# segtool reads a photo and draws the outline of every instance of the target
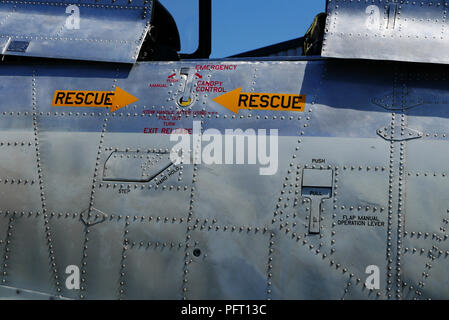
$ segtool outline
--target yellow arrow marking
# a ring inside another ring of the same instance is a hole
[[[296,111],[303,112],[305,108],[305,103],[306,95],[283,94],[263,93],[242,93],[240,88],[239,88],[212,99],[212,100],[237,114],[240,109],[262,110],[285,111]]]
[[[57,107],[97,107],[110,108],[110,112],[113,112],[122,108],[139,100],[139,99],[118,87],[116,87],[114,91],[87,91],[65,90],[59,90],[55,91],[52,103],[52,106]]]

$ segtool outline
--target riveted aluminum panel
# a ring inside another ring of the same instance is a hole
[[[363,285],[361,285],[359,280],[351,278],[348,282],[346,286],[345,291],[343,298],[345,300],[385,300],[386,296],[382,293],[377,290],[371,290],[367,288]],[[380,296],[377,294],[380,293]]]
[[[66,64],[50,63],[38,67],[7,65],[0,69],[0,90],[7,98],[0,106],[0,177],[36,179],[34,186],[0,184],[3,208],[0,217],[0,240],[6,241],[9,218],[15,215],[22,221],[29,220],[31,224],[13,225],[10,250],[13,266],[5,281],[25,279],[19,285],[52,295],[56,293],[55,275],[59,276],[61,293],[70,298],[187,298],[263,298],[406,299],[447,296],[438,283],[446,283],[448,240],[446,143],[448,139],[446,68],[375,62],[322,61],[138,63],[128,68],[84,62]],[[203,129],[279,129],[279,170],[274,176],[259,176],[259,166],[237,165],[173,165],[149,182],[103,181],[104,165],[112,153],[167,153],[174,144],[168,133],[147,129],[192,128],[194,120],[202,121]],[[180,73],[187,68],[207,79],[222,82],[227,91],[242,87],[245,91],[299,93],[307,95],[305,112],[293,114],[268,111],[241,110],[237,116],[211,100],[223,92],[197,92],[202,80],[197,75],[193,83],[193,105],[181,108],[176,102],[183,92],[184,80]],[[50,107],[54,90],[110,90],[115,85],[128,90],[140,100],[113,113],[102,109]],[[332,197],[321,201],[319,234],[308,233],[312,206],[301,193],[303,173],[307,169],[332,170]],[[410,141],[395,141],[398,132],[391,135],[393,141],[379,137],[377,130],[385,127],[417,129],[424,133],[423,138]],[[82,291],[69,291],[64,288],[66,264],[80,265]],[[379,266],[381,289],[370,292],[363,287],[367,275],[364,269],[369,263]],[[26,263],[33,259],[38,265],[34,280]],[[50,259],[55,259],[56,268],[50,268]],[[212,64],[219,70],[204,70]],[[1,253],[7,252],[0,242]]]
[[[0,258],[1,266],[5,265],[4,264],[4,257],[6,246],[7,240],[8,242],[8,237],[9,221],[10,217],[2,213],[1,215],[0,213]]]
[[[386,157],[388,150],[388,146],[382,138],[372,139],[323,138],[311,137],[302,137],[300,145],[301,154],[300,158],[303,162],[305,168],[325,169],[329,166],[334,169],[334,176],[337,180],[333,185],[333,200],[337,205],[376,206],[385,208],[388,202],[388,192],[383,186],[388,183],[388,158]]]
[[[384,1],[380,0],[366,1],[328,0],[328,15],[326,24],[322,55],[328,57],[354,59],[391,60],[398,61],[421,62],[448,64],[449,60],[446,53],[449,48],[448,28],[446,16],[448,7],[447,2],[430,0],[416,1]]]
[[[32,75],[33,71],[31,66],[11,63],[12,64],[2,64],[0,71],[0,94],[2,98],[2,111],[4,115],[11,112],[17,113],[20,112],[21,115],[30,114],[32,109]]]
[[[58,62],[56,63],[44,63],[40,64],[34,68],[34,87],[39,119],[39,125],[45,125],[44,131],[97,132],[101,132],[108,109],[104,108],[62,107],[53,107],[52,103],[55,91],[60,90],[110,91],[114,90],[117,79],[127,77],[129,72],[130,66],[111,64],[101,64],[89,62],[74,62],[68,65],[65,63]]]
[[[110,214],[126,214],[131,216],[148,217],[167,216],[181,218],[187,215],[192,183],[193,171],[193,165],[170,165],[168,157],[169,147],[173,142],[169,142],[169,135],[150,135],[134,132],[123,134],[119,132],[127,129],[127,125],[133,130],[136,124],[142,124],[142,129],[145,124],[141,117],[112,117],[108,122],[107,128],[112,131],[105,134],[103,143],[104,149],[100,156],[98,172],[100,178],[94,184],[95,195],[93,200],[96,208]],[[157,153],[164,155],[165,162],[151,179],[143,181],[132,181],[129,176],[122,180],[113,181],[103,180],[105,164],[114,151],[127,153],[150,155]]]
[[[52,268],[50,261],[43,215],[21,215],[17,214],[8,216],[13,219],[10,223],[11,228],[9,229],[11,234],[8,239],[11,242],[7,245],[8,253],[8,259],[4,260],[7,265],[3,270],[7,274],[3,276],[4,284],[10,286],[48,293],[56,293],[54,283]]]
[[[36,162],[36,154],[34,148],[35,138],[32,119],[32,67],[14,64],[4,64],[0,69],[0,95],[2,99],[2,110],[0,114],[0,125],[3,129],[0,145],[0,210],[7,212],[18,212],[41,211],[41,204],[39,194],[38,178]]]
[[[45,187],[46,207],[50,212],[73,213],[80,213],[84,210],[89,207],[92,185],[92,181],[95,171],[95,161],[98,151],[98,146],[100,137],[99,133],[86,132],[82,133],[74,132],[71,133],[47,131],[51,117],[44,120],[39,122],[39,128],[42,132],[39,134],[40,142],[40,161],[43,174],[43,183]],[[69,179],[67,179],[67,172],[71,172],[76,173]],[[65,148],[69,143],[72,148]],[[65,196],[61,197],[61,192],[64,192]]]
[[[273,239],[274,243],[272,247],[274,251],[271,255],[273,259],[271,272],[272,276],[270,279],[272,286],[271,299],[288,299],[286,300],[297,299],[303,300],[314,299],[342,299],[344,296],[344,290],[346,285],[349,280],[349,273],[343,273],[341,265],[337,270],[336,264],[331,264],[331,258],[323,258],[323,253],[316,251],[318,247],[309,244],[295,238],[278,233]],[[316,283],[321,283],[317,287]]]
[[[257,300],[266,299],[267,295],[266,288],[267,284],[266,265],[268,257],[269,232],[257,231],[253,229],[249,232],[245,227],[242,231],[238,228],[234,231],[230,228],[224,231],[222,227],[217,231],[215,225],[211,230],[207,227],[202,230],[196,229],[191,232],[192,244],[187,261],[188,272],[185,278],[185,286],[187,290],[187,297],[194,300],[201,299],[224,299],[229,300],[250,299]],[[202,253],[197,257],[193,253],[195,249],[199,249]]]
[[[322,199],[319,213],[320,219],[319,223],[320,231],[319,235],[315,234],[309,232],[309,228],[311,215],[312,205],[310,197],[302,197],[297,194],[298,187],[294,184],[287,187],[283,190],[289,194],[295,194],[295,196],[290,196],[283,198],[273,215],[272,226],[282,231],[279,235],[281,237],[286,237],[292,241],[296,241],[298,246],[307,245],[310,250],[313,249],[316,254],[321,254],[327,256],[331,254],[332,223],[334,218],[333,211],[333,202],[332,198],[328,199]],[[300,178],[302,172],[299,170],[295,175]],[[314,202],[316,199],[312,199]]]
[[[323,65],[311,63],[306,64],[302,61],[290,62],[281,61],[269,63],[253,62],[246,63],[238,62],[216,63],[220,66],[236,66],[235,72],[218,71],[205,73],[210,80],[223,82],[222,86],[228,92],[241,87],[244,93],[268,93],[301,94],[306,96],[306,105],[310,106],[315,91],[320,81],[320,77]],[[277,129],[279,136],[297,136],[307,117],[307,112],[301,112],[285,111],[281,112],[268,110],[250,110],[240,109],[238,115],[211,100],[223,93],[214,93],[200,92],[198,98],[202,104],[207,106],[207,111],[212,113],[204,116],[203,130],[211,128],[222,130],[227,129],[240,129],[244,131],[248,129],[266,129],[268,135],[270,129]],[[274,74],[278,79],[274,85],[273,81]],[[309,74],[305,72],[309,69],[314,71]]]
[[[350,64],[337,60],[330,60],[323,67],[321,85],[315,89],[309,88],[310,95],[317,97],[311,109],[311,114],[306,117],[306,122],[303,129],[305,135],[310,136],[361,138],[377,138],[376,130],[390,122],[391,115],[388,111],[373,102],[374,98],[390,95],[394,81],[394,68],[386,62],[355,61]],[[321,63],[315,62],[307,65],[305,78],[304,82],[311,82],[318,72],[316,64],[321,65]],[[349,93],[347,88],[352,88]],[[369,77],[365,76],[370,73]]]
[[[387,210],[383,210],[371,208],[367,210],[365,206],[350,206],[343,209],[340,207],[333,210],[332,221],[331,253],[330,258],[340,263],[342,269],[346,269],[348,273],[353,275],[354,279],[359,279],[359,282],[367,277],[366,270],[368,266],[376,265],[379,269],[380,275],[380,288],[375,293],[378,298],[383,297],[387,291],[387,277],[383,276],[387,274],[387,260],[384,255],[387,251],[387,243],[386,243],[388,228],[388,214]],[[353,259],[354,255],[359,258]],[[362,282],[357,284],[363,286]]]
[[[427,65],[417,65],[412,67],[403,67],[404,88],[402,98],[405,101],[416,100],[420,103],[408,110],[408,126],[413,129],[423,131],[422,145],[428,144],[423,141],[432,140],[427,143],[437,148],[433,153],[438,150],[438,146],[433,145],[433,140],[442,142],[446,141],[449,134],[448,127],[449,123],[447,114],[447,110],[449,102],[449,85],[447,80],[449,75],[448,69],[446,67]],[[436,163],[435,159],[429,157],[428,161],[432,161],[432,168]],[[417,140],[410,145],[421,145]],[[429,153],[423,152],[422,157]],[[436,156],[441,157],[444,153]],[[421,165],[425,167],[424,161]],[[414,161],[413,157],[409,160]]]
[[[259,175],[260,169],[267,166],[253,165],[198,165],[198,181],[196,185],[197,195],[195,208],[196,216],[201,219],[215,219],[220,223],[226,225],[250,225],[262,227],[270,222],[279,196],[277,191],[286,181],[287,171],[293,169],[290,165],[293,154],[291,146],[298,140],[291,137],[279,137],[279,153],[277,169],[274,175]],[[234,206],[228,206],[231,202]]]
[[[7,212],[33,212],[42,211],[39,186],[39,176],[37,172],[36,155],[34,148],[34,135],[30,132],[24,132],[18,131],[13,131],[5,132],[2,136],[2,140],[0,144],[0,210]],[[31,120],[21,116],[13,116],[10,121],[7,117],[0,116],[0,123],[12,122],[12,125],[22,126],[31,125]]]
[[[95,207],[100,211],[116,215],[125,215],[143,217],[152,217],[156,219],[159,216],[172,218],[173,217],[181,218],[187,216],[191,190],[190,187],[174,187],[172,181],[168,181],[164,184],[157,186],[153,183],[149,184],[139,184],[113,183],[105,183],[97,184],[95,190]]]
[[[428,250],[426,259],[422,259],[418,265],[421,271],[419,279],[417,288],[414,292],[411,290],[414,294],[413,298],[421,299],[444,300],[449,299],[449,293],[447,289],[449,285],[449,277],[447,274],[447,268],[449,264],[449,256],[444,251],[440,254],[439,244],[436,245]]]
[[[59,287],[61,291],[57,294],[70,299],[79,299],[79,290],[75,289],[68,289],[66,285],[66,280],[71,274],[66,273],[66,268],[69,266],[76,266],[81,270],[82,265],[81,264],[83,252],[85,229],[84,225],[80,218],[80,214],[76,213],[62,212],[52,212],[48,214],[49,218],[48,226],[50,227],[52,244],[56,263],[56,273],[59,277],[60,281]]]
[[[175,247],[169,249],[161,247],[157,248],[151,247],[147,248],[143,247],[137,247],[127,251],[127,261],[128,266],[125,272],[124,299],[128,299],[163,300],[167,299],[174,300],[181,300],[181,295],[182,273],[180,272],[184,263],[184,248]]]
[[[3,44],[2,55],[12,55],[69,59],[132,63],[136,61],[139,51],[150,25],[153,2],[152,0],[140,0],[130,3],[124,0],[114,1],[103,0],[99,1],[68,1],[51,0],[46,2],[32,1],[0,1],[0,38]],[[74,23],[73,19],[78,19],[79,23]]]
[[[444,218],[447,218],[447,212],[449,200],[449,196],[446,191],[449,187],[449,179],[440,175],[434,176],[434,173],[423,173],[418,176],[415,174],[407,176],[407,183],[406,190],[408,199],[406,208],[407,212],[407,219],[405,223],[407,232],[420,232],[423,234],[427,233],[431,235],[437,234],[441,234],[441,229]]]
[[[121,296],[119,290],[120,284],[120,272],[123,261],[123,256],[126,217],[112,217],[101,223],[96,224],[86,229],[84,236],[83,258],[81,261],[81,288],[79,291],[79,298],[96,299],[117,299]]]
[[[425,233],[411,232],[407,231],[404,235],[404,246],[402,252],[402,262],[404,271],[402,275],[403,288],[402,289],[404,297],[408,299],[447,299],[447,290],[443,289],[447,279],[444,269],[447,269],[448,263],[447,244],[445,240],[447,236],[443,237],[432,235]]]
[[[121,287],[124,291],[123,298],[130,299],[181,299],[181,288],[183,276],[182,272],[186,248],[185,243],[187,223],[187,219],[172,219],[168,220],[163,219],[159,220],[155,217],[152,220],[130,219],[130,224],[127,228],[125,259],[125,263],[124,274],[121,278]]]
[[[111,90],[114,77],[118,76],[118,69],[114,66],[94,66],[90,64],[75,63],[70,67],[62,68],[60,64],[48,65],[42,65],[34,69],[34,95],[37,119],[35,126],[39,133],[40,164],[43,174],[42,182],[45,187],[46,207],[50,212],[75,213],[79,214],[88,207],[90,202],[92,181],[95,173],[95,159],[99,150],[100,137],[104,120],[104,110],[97,110],[93,112],[86,112],[86,108],[52,108],[51,103],[55,90],[73,89],[100,90]],[[67,172],[77,172],[71,179],[67,179]],[[64,190],[67,197],[60,197],[60,190]],[[65,148],[70,144],[71,148]],[[66,150],[62,152],[57,150]]]

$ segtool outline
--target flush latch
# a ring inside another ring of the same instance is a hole
[[[332,170],[312,169],[304,169],[302,183],[302,196],[310,202],[311,202],[310,208],[309,225],[309,234],[320,234],[321,206],[323,199],[328,199],[332,197],[332,190],[333,172]]]

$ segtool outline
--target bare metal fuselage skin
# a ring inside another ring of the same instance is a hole
[[[144,62],[131,65],[81,62],[5,63],[0,64],[0,261],[0,296],[7,298],[44,298],[61,296],[66,298],[105,299],[380,299],[449,298],[448,251],[449,188],[448,115],[449,90],[447,66],[345,60],[305,59],[301,61],[214,61]],[[193,121],[202,121],[202,129],[279,129],[279,164],[277,174],[262,177],[258,165],[171,165],[166,154],[174,145],[166,128],[192,129]],[[243,92],[306,94],[305,112],[241,110],[237,115],[211,100],[224,93],[201,92],[205,78],[228,92],[240,87]],[[101,108],[53,107],[52,101],[55,90],[112,90],[119,87],[137,97],[139,101],[114,112]],[[319,176],[325,170],[332,178],[323,185],[329,197],[317,197],[317,193],[306,193],[305,181]],[[177,104],[186,84],[185,72],[200,75],[192,78],[192,105],[184,108]],[[65,283],[69,264],[81,269],[81,289],[68,290]],[[369,265],[379,266],[380,290],[369,290],[364,287]],[[319,233],[309,233],[309,218],[319,217]]]

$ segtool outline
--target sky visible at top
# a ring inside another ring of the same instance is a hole
[[[212,0],[212,53],[211,58],[221,58],[303,36],[312,22],[316,14],[325,11],[326,0]],[[182,53],[190,53],[196,50],[198,43],[198,0],[159,0],[173,16],[177,24],[181,38]]]

